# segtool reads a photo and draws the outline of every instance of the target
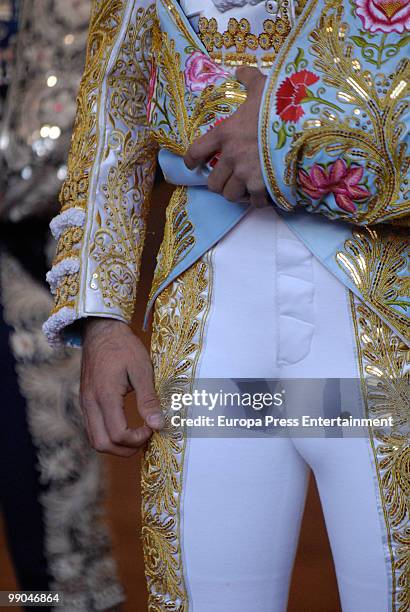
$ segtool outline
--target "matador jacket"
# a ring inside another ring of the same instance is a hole
[[[177,186],[168,206],[165,232],[148,306],[149,311],[157,295],[233,227],[246,213],[249,205],[232,203],[206,189],[207,169],[188,170],[181,159],[191,142],[237,108],[247,94],[235,79],[233,67],[242,64],[257,65],[268,74],[260,114],[259,137],[262,167],[267,188],[279,213],[315,256],[394,331],[399,340],[409,344],[409,228],[410,213],[408,173],[409,70],[410,4],[385,0],[319,0],[270,2],[272,15],[255,30],[248,18],[229,18],[226,30],[219,24],[213,3],[198,19],[189,20],[176,0],[157,0],[156,4],[130,0],[96,0],[90,26],[86,66],[78,97],[77,115],[68,165],[68,175],[61,193],[61,212],[52,222],[52,231],[59,240],[55,263],[47,278],[55,295],[55,307],[43,329],[53,344],[67,336],[75,343],[76,321],[89,316],[113,317],[129,323],[133,312],[149,200],[157,154],[166,179]],[[260,10],[261,4],[239,10]]]

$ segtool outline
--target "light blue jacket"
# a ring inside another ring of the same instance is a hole
[[[206,189],[207,169],[187,170],[182,158],[190,143],[217,121],[233,112],[246,97],[242,87],[214,61],[175,0],[161,0],[145,9],[133,2],[105,4],[117,7],[118,17],[106,23],[105,40],[101,39],[103,16],[95,14],[91,24],[88,60],[79,98],[79,110],[69,163],[69,174],[62,192],[62,212],[51,225],[61,244],[49,280],[56,295],[56,306],[44,329],[51,342],[59,342],[63,330],[85,316],[107,316],[129,321],[132,314],[145,229],[145,218],[156,152],[166,180],[178,186],[167,209],[167,223],[147,311],[164,288],[209,249],[245,215],[249,205],[230,202]],[[409,75],[408,47],[410,15],[387,14],[375,24],[360,6],[346,0],[310,1],[292,28],[267,77],[260,114],[259,135],[261,161],[267,189],[283,219],[323,264],[387,323],[402,340],[409,342],[409,239],[408,166]],[[123,70],[130,53],[130,42],[138,47],[130,75]],[[199,65],[211,76],[203,86],[197,81]],[[127,95],[140,103],[127,106]]]

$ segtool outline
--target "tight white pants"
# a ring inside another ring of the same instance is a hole
[[[383,519],[378,510],[373,458],[367,437],[333,438],[321,436],[312,438],[273,437],[263,438],[188,438],[184,457],[183,484],[180,508],[180,545],[189,612],[284,612],[287,606],[288,592],[306,494],[309,470],[313,471],[319,491],[335,565],[343,612],[388,612],[391,595],[388,552],[384,546]],[[250,378],[357,378],[357,359],[347,290],[308,251],[271,208],[253,210],[215,247],[211,255],[213,275],[212,298],[197,370],[197,378],[245,377]]]

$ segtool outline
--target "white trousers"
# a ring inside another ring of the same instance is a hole
[[[378,504],[374,462],[368,438],[333,438],[320,436],[316,437],[217,438],[189,437],[183,457],[182,490],[179,511],[179,545],[189,612],[285,612],[288,592],[304,506],[309,474],[312,470],[317,483],[334,560],[343,612],[386,612],[391,609],[390,567],[381,513]],[[271,208],[253,210],[208,254],[212,267],[212,297],[196,373],[196,378],[358,378],[357,359],[348,292],[310,253]]]

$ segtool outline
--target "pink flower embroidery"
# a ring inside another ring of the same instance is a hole
[[[184,73],[185,77],[185,82],[191,91],[202,91],[207,86],[215,83],[217,80],[229,77],[229,73],[225,71],[215,63],[206,55],[200,51],[194,51],[187,59]]]
[[[373,32],[379,32],[388,33],[392,32],[401,33],[405,30],[410,30],[410,2],[407,0],[355,0],[356,4],[356,14],[360,17],[364,29]]]
[[[147,98],[147,102],[146,113],[148,122],[150,122],[155,108],[155,102],[154,98],[155,96],[157,84],[157,69],[156,65],[152,59],[152,61],[148,92]]]
[[[364,169],[359,166],[352,166],[348,169],[344,160],[338,159],[328,167],[327,171],[318,164],[313,165],[308,173],[304,169],[300,169],[298,173],[299,183],[303,191],[312,198],[316,200],[322,200],[328,193],[333,193],[336,203],[339,208],[348,212],[356,212],[356,206],[354,200],[362,200],[370,196],[370,192],[364,187],[359,185],[363,177]]]

